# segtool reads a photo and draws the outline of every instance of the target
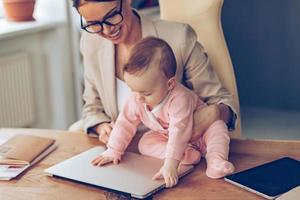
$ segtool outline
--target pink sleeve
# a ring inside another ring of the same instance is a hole
[[[141,121],[139,116],[136,102],[135,98],[132,96],[127,99],[123,109],[122,111],[119,115],[114,126],[112,131],[107,145],[108,149],[104,152],[101,154],[104,155],[110,156],[120,160],[120,159],[136,132],[137,128]]]
[[[170,119],[169,126],[169,139],[167,145],[166,154],[166,158],[170,158],[178,160],[181,160],[186,147],[191,138],[192,134],[193,120],[193,114],[195,106],[194,100],[191,96],[187,95],[176,95],[171,101],[169,107],[169,115]]]

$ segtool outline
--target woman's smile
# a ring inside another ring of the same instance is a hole
[[[119,38],[121,34],[122,28],[122,26],[120,26],[117,30],[113,32],[108,35],[106,35],[108,39],[113,40],[115,40]]]

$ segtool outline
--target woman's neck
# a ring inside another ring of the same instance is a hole
[[[138,41],[142,38],[141,24],[140,21],[139,17],[132,11],[132,25],[130,30],[129,31],[127,39],[122,43],[118,44],[119,47],[123,48],[130,48]]]

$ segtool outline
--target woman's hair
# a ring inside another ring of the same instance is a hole
[[[102,2],[117,1],[115,0],[72,0],[73,4],[73,7],[77,8],[82,4],[80,3],[87,2]]]
[[[173,52],[171,48],[168,43],[161,39],[153,37],[147,37],[139,41],[132,49],[128,61],[124,67],[124,72],[127,72],[131,74],[134,74],[138,72],[142,72],[146,71],[149,66],[155,58],[159,58],[159,66],[163,73],[167,78],[172,78],[176,73],[176,60]]]

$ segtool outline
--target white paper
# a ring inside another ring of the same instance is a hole
[[[15,177],[17,176],[29,167],[29,165],[21,166],[14,166],[4,165],[0,165],[0,180],[10,180],[10,179]]]
[[[29,167],[33,165],[37,162],[44,158],[46,156],[57,148],[57,144],[55,143],[54,143],[47,149],[42,153],[35,159],[34,159],[30,165],[24,165],[20,166],[14,165],[0,165],[0,180],[10,180],[20,174]],[[6,136],[3,134],[1,135],[0,133],[0,145],[7,141],[10,138],[14,136]],[[1,160],[1,156],[0,154],[0,158]]]

